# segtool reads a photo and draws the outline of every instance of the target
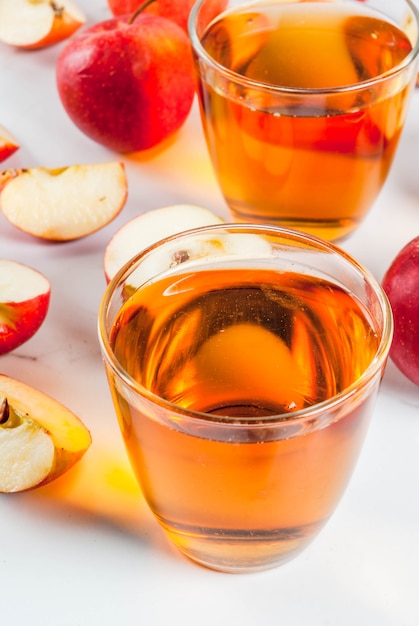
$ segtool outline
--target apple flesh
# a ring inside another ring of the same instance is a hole
[[[37,49],[56,44],[70,37],[86,20],[84,14],[70,0],[59,0],[55,2],[48,0],[0,0],[0,41],[19,48],[30,49]]]
[[[106,247],[104,259],[104,269],[107,282],[133,257],[144,249],[162,239],[188,229],[215,224],[224,222],[221,218],[205,208],[193,205],[172,205],[151,210],[140,215],[129,221],[116,232]]]
[[[195,94],[194,68],[191,47],[188,37],[181,28],[169,20],[141,12],[131,24],[129,16],[107,20],[86,29],[71,39],[62,49],[57,61],[56,76],[58,91],[63,106],[72,121],[82,132],[95,141],[117,152],[126,153],[150,149],[172,136],[181,128],[189,114]]]
[[[105,226],[119,214],[125,204],[127,196],[127,181],[124,164],[119,162],[75,165],[54,169],[43,167],[8,170],[0,174],[0,209],[8,220],[19,229],[36,237],[53,241],[69,241],[86,236]]]
[[[10,352],[30,339],[40,328],[46,317],[49,307],[51,289],[49,280],[42,274],[29,266],[8,259],[0,259],[0,355]]]
[[[415,384],[419,386],[419,235],[404,246],[392,262],[383,278],[382,285],[388,297],[392,309],[394,321],[394,334],[390,352],[390,357],[401,372]]]
[[[53,399],[36,389],[22,382],[0,374],[0,493],[8,493],[25,491],[50,482],[68,470],[82,457],[91,444],[91,434],[75,414]]]
[[[6,128],[0,125],[0,162],[5,160],[18,150],[19,146],[17,141]]]

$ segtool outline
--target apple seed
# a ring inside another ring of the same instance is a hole
[[[8,421],[10,413],[7,398],[5,397],[2,401],[1,405],[0,406],[0,425],[4,424]]]
[[[10,407],[7,397],[4,397],[1,403],[0,408],[0,428],[14,428],[20,425],[22,421],[18,413]]]

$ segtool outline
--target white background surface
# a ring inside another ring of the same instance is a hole
[[[170,546],[137,492],[124,453],[105,380],[96,333],[96,314],[105,285],[102,262],[106,243],[121,225],[144,210],[175,203],[198,203],[226,217],[226,209],[211,171],[196,108],[175,140],[161,152],[124,157],[129,183],[129,198],[121,215],[104,230],[76,242],[57,244],[41,242],[15,229],[0,215],[0,256],[27,263],[47,274],[53,286],[49,316],[35,337],[11,354],[0,357],[0,371],[42,389],[77,413],[91,430],[94,444],[70,478],[74,487],[66,495],[61,487],[51,499],[42,489],[27,495],[0,496],[0,621],[7,626],[120,626],[180,624],[187,626],[261,626],[279,624],[287,626],[413,626],[419,623],[419,391],[389,363],[363,453],[352,481],[336,513],[316,541],[299,558],[281,568],[261,574],[229,575],[208,571],[189,562]],[[55,84],[55,61],[61,45],[38,52],[21,52],[0,44],[0,122],[17,136],[22,148],[0,167],[57,166],[122,159],[83,136],[68,119],[59,101]],[[414,95],[402,141],[388,182],[363,226],[342,245],[380,279],[398,250],[419,232],[419,89]],[[78,0],[91,23],[111,16],[105,0]],[[117,485],[118,476],[126,479]]]

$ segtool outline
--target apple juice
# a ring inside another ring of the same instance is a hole
[[[235,73],[238,78],[220,77],[215,70],[201,71],[199,95],[205,135],[220,186],[236,221],[272,223],[311,232],[326,239],[337,239],[346,235],[356,227],[372,204],[386,179],[402,129],[414,71],[367,84],[399,65],[413,49],[408,37],[396,26],[361,3],[311,2],[283,3],[268,2],[245,5],[220,15],[206,29],[201,39],[202,47],[221,66]],[[274,92],[272,86],[304,90],[296,93]]]
[[[255,267],[187,272],[157,280],[132,293],[115,318],[110,340],[115,357],[127,374],[146,390],[141,400],[136,393],[125,399],[111,379],[110,384],[128,453],[146,499],[156,518],[176,544],[204,564],[208,561],[206,554],[209,538],[212,553],[219,548],[227,563],[237,552],[241,563],[253,562],[254,554],[264,555],[260,562],[284,560],[301,550],[330,516],[348,482],[365,434],[373,397],[365,402],[353,402],[338,420],[319,413],[318,418],[325,420],[321,427],[292,419],[295,412],[327,400],[353,384],[375,356],[379,339],[369,315],[353,296],[339,286],[319,278]],[[164,400],[177,406],[179,413],[166,407]]]

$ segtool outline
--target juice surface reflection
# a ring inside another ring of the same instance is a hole
[[[294,411],[330,398],[355,381],[374,358],[379,340],[367,312],[350,294],[330,282],[300,274],[243,268],[227,270],[206,270],[162,279],[135,292],[125,303],[118,316],[110,339],[114,353],[121,366],[148,391],[181,407],[237,420],[236,425],[182,417],[142,398],[127,402],[110,382],[125,442],[144,494],[154,514],[175,542],[200,562],[208,564],[207,544],[218,545],[228,562],[229,546],[242,565],[255,560],[255,554],[263,554],[262,563],[268,558],[275,564],[301,550],[328,518],[342,494],[356,461],[368,422],[373,393],[366,403],[354,402],[338,420],[322,428],[298,434],[298,426],[290,426],[286,436],[278,434],[273,421],[263,422],[261,418]]]
[[[200,97],[204,128],[209,149],[220,186],[235,219],[239,221],[274,223],[310,232],[326,239],[339,239],[356,228],[376,198],[388,174],[403,125],[412,81],[409,75],[390,79],[362,89],[344,90],[333,95],[307,93],[275,95],[269,90],[217,77],[216,73],[201,70]],[[268,85],[301,89],[326,89],[355,85],[383,74],[400,64],[413,48],[410,41],[401,30],[358,2],[344,3],[326,2],[278,3],[269,2],[236,9],[217,18],[202,36],[202,46],[220,65],[247,79]]]

